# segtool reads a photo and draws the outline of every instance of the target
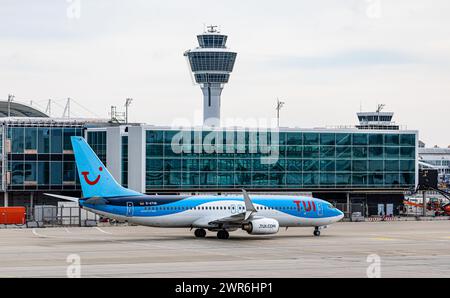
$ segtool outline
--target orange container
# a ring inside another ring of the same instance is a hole
[[[0,207],[0,224],[25,224],[26,215],[26,211],[25,207]]]

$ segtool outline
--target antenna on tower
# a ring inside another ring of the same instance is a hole
[[[216,25],[210,25],[205,28],[207,28],[207,32],[210,33],[220,33],[220,32],[217,28],[219,27]]]
[[[379,113],[382,111],[385,106],[385,104],[378,104],[376,112]]]

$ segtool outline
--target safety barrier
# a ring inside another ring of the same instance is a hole
[[[400,217],[398,216],[388,217],[372,216],[374,217],[369,217],[364,220],[367,222],[371,222],[392,221],[435,221],[450,220],[450,216],[446,216],[426,217],[418,217],[420,216],[414,217],[406,217],[404,216]]]

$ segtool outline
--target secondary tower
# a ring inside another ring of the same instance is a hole
[[[233,70],[234,65],[237,53],[233,52],[226,48],[227,36],[220,33],[216,26],[210,25],[204,33],[197,36],[199,47],[187,51],[183,54],[188,57],[191,70],[194,74],[196,83],[200,84],[203,94],[203,117],[205,126],[220,126],[220,117],[221,95],[224,86],[229,80],[230,74]]]

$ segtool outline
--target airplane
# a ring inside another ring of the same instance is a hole
[[[145,226],[175,228],[186,228],[195,229],[194,235],[198,238],[204,238],[208,231],[217,232],[217,239],[229,239],[229,232],[241,229],[252,235],[268,235],[278,233],[281,227],[314,227],[313,236],[320,236],[320,230],[342,219],[345,215],[330,203],[316,198],[284,195],[250,195],[243,189],[241,195],[146,195],[136,191],[122,187],[113,177],[83,137],[73,136],[71,139],[82,190],[83,198],[77,198],[53,194],[45,194],[53,197],[78,202],[80,207],[104,217],[121,221]]]

